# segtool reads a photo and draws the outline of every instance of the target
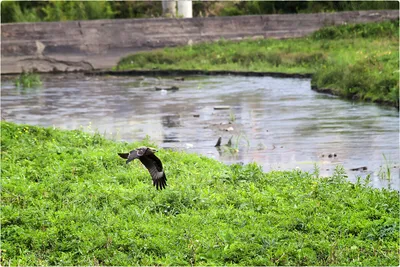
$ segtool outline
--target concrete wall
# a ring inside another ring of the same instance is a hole
[[[35,68],[40,71],[47,71],[56,70],[67,71],[96,68],[108,68],[114,66],[120,57],[130,53],[169,46],[174,46],[207,41],[213,41],[222,38],[236,40],[249,37],[266,38],[285,38],[305,36],[326,25],[369,22],[398,18],[400,13],[396,10],[385,10],[381,11],[371,11],[328,13],[248,16],[176,19],[155,18],[151,19],[131,19],[34,23],[3,24],[1,29],[2,73],[20,72],[22,68],[28,69]]]

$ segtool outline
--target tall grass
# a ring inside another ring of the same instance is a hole
[[[396,265],[398,261],[399,239],[399,192],[384,189],[379,190],[347,182],[339,168],[332,177],[320,179],[309,173],[294,171],[264,173],[257,164],[229,166],[202,156],[161,149],[158,154],[163,163],[168,180],[168,187],[161,192],[154,189],[148,171],[137,162],[127,165],[116,154],[141,145],[155,145],[146,140],[130,144],[107,140],[98,134],[93,135],[76,130],[68,131],[15,124],[1,121],[1,198],[1,265],[121,265],[369,265]]]
[[[380,168],[379,172],[378,173],[379,178],[381,179],[390,181],[392,178],[391,169],[393,168],[393,164],[390,159],[387,158],[385,154],[383,154],[384,163],[383,164]]]
[[[239,42],[234,42],[223,40],[213,43],[204,43],[149,52],[145,52],[127,56],[121,59],[115,69],[119,70],[134,69],[176,69],[219,70],[279,72],[290,73],[313,73],[312,85],[321,88],[330,88],[335,93],[344,97],[353,98],[377,102],[383,102],[399,107],[399,32],[398,21],[386,21],[378,23],[347,25],[323,28],[307,38],[280,40],[265,39],[261,40],[247,40]]]

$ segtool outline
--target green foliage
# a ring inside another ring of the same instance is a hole
[[[38,74],[29,72],[22,72],[19,76],[15,81],[15,85],[18,87],[28,88],[40,85],[42,84],[40,77]]]
[[[398,42],[396,39],[392,41],[389,40],[382,41],[370,40],[358,41],[359,48],[350,48],[355,50],[352,55],[344,59],[344,55],[349,54],[349,51],[338,53],[336,58],[332,56],[327,62],[317,69],[312,79],[312,83],[320,88],[333,88],[340,95],[351,98],[387,103],[397,107],[399,106],[399,78],[398,71],[399,61]],[[382,46],[381,48],[371,49],[370,45],[373,46]],[[364,49],[359,45],[363,43],[368,44]]]
[[[146,170],[139,162],[127,165],[116,154],[141,145],[149,145],[148,140],[131,144],[107,140],[98,134],[14,124],[1,121],[1,186],[2,190],[1,221],[1,265],[191,265],[396,265],[398,261],[399,239],[399,195],[397,191],[373,189],[362,185],[346,182],[343,170],[339,168],[331,178],[315,178],[313,174],[297,171],[263,173],[261,167],[255,164],[229,166],[202,156],[161,149],[157,154],[163,162],[169,185],[164,191],[156,191]]]
[[[162,16],[162,5],[161,1],[106,1],[102,0],[98,1],[51,1],[1,1],[1,23],[73,20],[120,18],[145,18]],[[193,12],[194,16],[230,16],[243,15],[266,14],[305,13],[344,11],[367,10],[392,9],[399,9],[399,5],[397,1],[224,1],[193,1]]]
[[[111,9],[110,2],[106,1],[51,1],[49,4],[42,8],[42,9],[45,14],[44,21],[54,21],[77,20],[83,20],[104,19],[113,18],[114,14]]]
[[[263,14],[277,14],[300,13],[334,12],[341,11],[374,10],[387,9],[399,9],[399,5],[397,1],[229,1],[225,2],[199,1],[194,1],[193,10],[194,15],[225,16],[250,15]]]
[[[26,22],[49,21],[81,20],[103,19],[114,18],[115,13],[112,9],[112,3],[108,1],[51,1],[45,2],[31,1],[25,2],[7,1],[2,3],[2,23],[9,22]]]
[[[141,18],[158,17],[162,15],[162,1],[113,1],[111,5],[112,9],[115,13],[115,18]]]
[[[24,3],[13,1],[2,1],[1,4],[1,22],[3,23],[14,22],[37,22],[42,20],[38,14],[38,10],[41,8],[39,7],[32,7],[24,8],[26,4]]]
[[[204,43],[150,52],[139,53],[122,58],[115,68],[116,70],[137,69],[166,69],[254,71],[294,73],[313,73],[312,84],[320,88],[330,88],[337,94],[345,97],[384,103],[399,107],[399,77],[398,73],[399,61],[399,31],[398,22],[394,21],[351,25],[324,28],[316,32],[309,38],[303,38],[280,40],[264,39],[236,42],[223,40],[213,43]]]
[[[391,20],[378,23],[351,24],[348,25],[332,26],[325,27],[317,31],[312,34],[312,38],[319,40],[324,39],[331,40],[335,39],[356,38],[379,38],[377,37],[386,38],[390,38],[399,37],[399,20]]]

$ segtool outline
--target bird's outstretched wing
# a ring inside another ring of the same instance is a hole
[[[118,155],[122,158],[127,159],[126,163],[128,163],[133,160],[138,158],[139,157],[136,150],[133,150],[128,153],[118,153]]]
[[[158,189],[164,189],[167,184],[166,183],[167,179],[164,172],[162,164],[159,158],[153,154],[143,156],[139,157],[139,159],[148,170],[151,176],[153,181],[153,185]]]

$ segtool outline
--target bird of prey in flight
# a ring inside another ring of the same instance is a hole
[[[167,179],[164,172],[163,168],[162,163],[158,157],[154,153],[158,151],[154,148],[146,147],[140,147],[133,150],[128,153],[117,153],[122,158],[127,159],[126,164],[135,159],[139,159],[142,163],[148,170],[153,180],[153,184],[156,188],[161,190],[165,188],[167,184],[166,183]]]

